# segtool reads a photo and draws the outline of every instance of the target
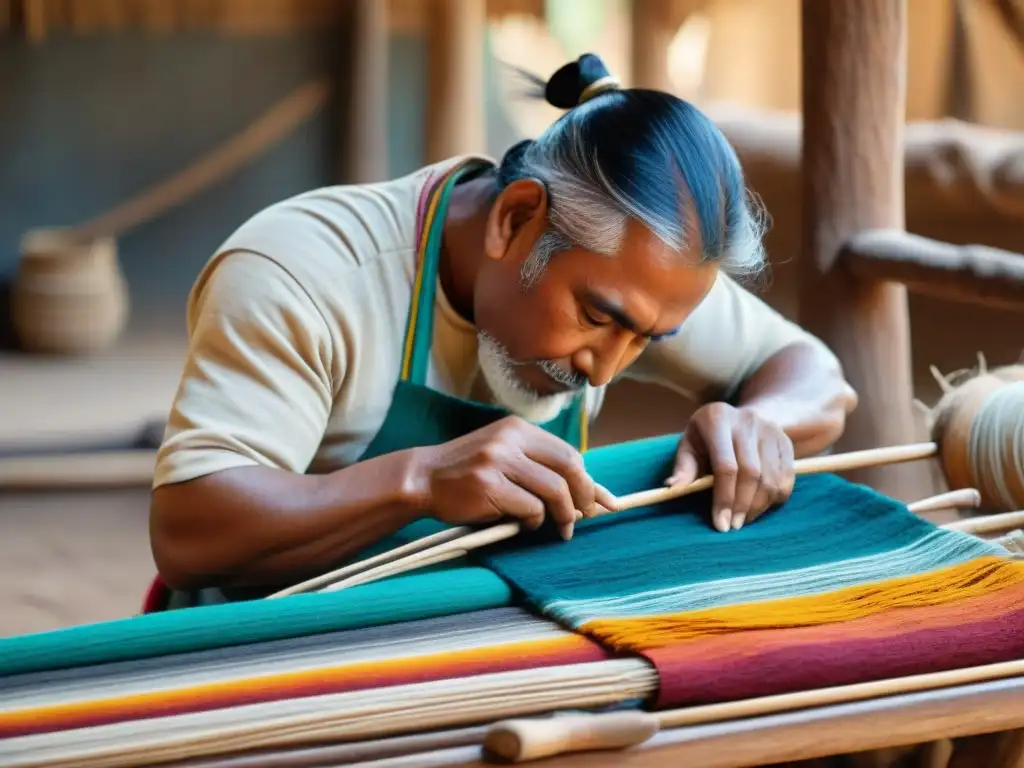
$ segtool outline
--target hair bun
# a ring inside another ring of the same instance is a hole
[[[595,54],[587,53],[557,70],[545,84],[544,98],[552,105],[562,109],[571,109],[605,90],[618,89],[619,81],[611,75],[599,57]]]

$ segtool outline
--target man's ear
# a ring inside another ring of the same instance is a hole
[[[514,181],[498,194],[490,209],[485,232],[484,250],[487,257],[496,260],[519,255],[519,251],[525,249],[521,257],[525,258],[534,242],[544,230],[547,219],[548,199],[546,187],[539,179],[527,178]]]

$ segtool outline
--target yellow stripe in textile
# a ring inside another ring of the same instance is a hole
[[[652,649],[699,637],[751,630],[807,626],[846,621],[897,608],[945,604],[990,593],[1024,581],[1024,563],[993,556],[986,556],[957,565],[921,574],[850,587],[819,594],[719,607],[682,613],[624,619],[599,619],[584,623],[579,630],[618,650],[640,651]]]

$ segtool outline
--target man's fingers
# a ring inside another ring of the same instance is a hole
[[[762,459],[763,473],[759,490],[752,503],[751,508],[746,517],[746,522],[752,522],[773,506],[785,502],[791,494],[795,480],[793,448],[791,440],[780,430],[764,447]]]
[[[595,494],[595,502],[610,512],[618,511],[619,505],[619,499],[607,489],[596,483],[594,484]],[[584,510],[584,514],[588,515],[597,510],[592,508],[589,510]]]
[[[693,449],[689,444],[683,443],[678,450],[672,475],[667,479],[665,484],[669,486],[684,485],[690,484],[697,479],[700,469],[699,461]]]
[[[723,421],[709,425],[704,431],[704,441],[707,446],[712,472],[714,477],[712,511],[712,522],[715,528],[722,532],[728,531],[731,526],[733,506],[736,496],[739,467],[732,438],[731,425]]]
[[[596,498],[596,485],[586,471],[581,455],[570,445],[564,441],[537,427],[537,433],[531,433],[529,442],[520,449],[528,459],[549,469],[561,477],[568,485],[573,508],[586,513],[593,509]]]
[[[497,509],[500,515],[515,518],[532,531],[538,529],[543,523],[545,516],[546,508],[543,500],[506,477],[502,475],[502,481],[496,484],[493,497],[489,501],[492,506]]]
[[[769,482],[762,482],[753,500],[747,513],[737,522],[734,515],[733,527],[738,530],[745,524],[754,522],[770,507],[775,503],[774,487]]]
[[[793,444],[789,436],[783,433],[779,440],[780,464],[781,473],[778,483],[778,493],[775,499],[776,503],[782,503],[788,500],[792,493],[795,483],[795,457]]]
[[[574,505],[567,479],[546,467],[522,455],[521,459],[512,462],[505,472],[506,476],[513,482],[542,500],[563,538],[567,539],[571,538],[575,522],[581,517]]]
[[[753,432],[740,432],[735,433],[733,447],[735,453],[737,470],[735,495],[733,500],[730,527],[737,530],[749,514],[760,489],[762,477],[762,462],[757,434]]]

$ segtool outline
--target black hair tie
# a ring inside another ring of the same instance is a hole
[[[599,57],[589,53],[581,56],[575,61],[565,65],[555,72],[547,82],[545,88],[545,99],[554,106],[563,109],[572,109],[599,94],[609,90],[617,90],[620,86],[619,80],[611,75]]]

